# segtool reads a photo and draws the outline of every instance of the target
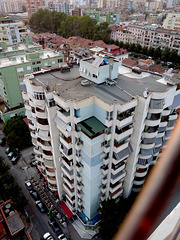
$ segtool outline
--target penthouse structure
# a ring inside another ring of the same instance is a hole
[[[22,98],[21,91],[19,87],[19,83],[23,81],[24,75],[40,71],[50,65],[57,65],[62,62],[64,58],[60,53],[56,53],[50,50],[42,50],[41,46],[36,44],[32,44],[32,38],[26,38],[23,43],[18,44],[14,45],[8,45],[4,42],[0,42],[0,98],[4,101],[5,105],[1,109],[1,118],[5,121],[17,114],[20,115],[24,115],[23,99]]]
[[[137,73],[132,69],[120,65],[122,64],[112,57],[105,59],[99,57],[95,58],[88,58],[80,61],[80,68],[74,66],[70,72],[62,73],[57,69],[51,68],[43,73],[25,78],[21,87],[33,143],[39,170],[47,180],[49,188],[53,191],[57,191],[60,198],[72,212],[83,218],[83,224],[93,224],[93,219],[97,215],[101,202],[109,198],[118,199],[123,195],[126,199],[132,191],[138,192],[144,183],[150,167],[155,164],[166,140],[170,137],[170,133],[174,126],[177,115],[175,111],[180,105],[178,101],[180,94],[179,86],[180,80],[169,80],[165,77],[148,73]]]
[[[180,55],[180,30],[173,30],[155,27],[156,26],[148,25],[143,26],[141,25],[131,25],[131,24],[124,28],[120,27],[112,28],[111,37],[114,41],[116,40],[124,42],[124,43],[129,42],[130,44],[135,43],[135,44],[139,44],[142,46],[152,47],[156,48],[159,47],[163,49],[163,48],[168,47],[172,50],[176,50]]]

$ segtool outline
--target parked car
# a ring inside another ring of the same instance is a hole
[[[30,193],[33,198],[33,199],[37,201],[38,200],[40,200],[40,198],[37,192],[33,190],[31,190]]]
[[[11,161],[13,165],[17,164],[17,163],[21,156],[19,153],[18,155],[14,155],[12,159],[11,160]]]
[[[44,240],[54,240],[54,239],[50,233],[48,232],[44,234],[43,237]]]
[[[7,154],[11,153],[9,152],[13,150],[9,147],[8,146],[5,150],[5,153]]]
[[[30,181],[29,180],[25,182],[25,184],[28,190],[31,191],[32,189],[32,185]]]
[[[41,213],[43,213],[47,212],[47,210],[44,204],[39,200],[35,202],[36,204],[36,205]]]
[[[67,239],[64,234],[60,234],[58,237],[58,240],[67,240]]]
[[[52,228],[54,232],[58,235],[62,233],[62,232],[59,226],[56,221],[52,216],[48,221],[48,222]]]
[[[6,142],[6,138],[4,136],[1,140],[0,138],[0,146],[5,146]]]
[[[8,158],[11,160],[13,157],[15,152],[14,151],[10,151],[8,154]]]
[[[36,159],[35,161],[31,161],[30,164],[31,167],[33,167],[37,166],[38,162]]]

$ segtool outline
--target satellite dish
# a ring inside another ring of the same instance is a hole
[[[143,95],[146,99],[148,95],[148,94],[147,90],[146,89],[143,93]]]
[[[70,125],[68,125],[66,129],[69,133],[72,129]]]

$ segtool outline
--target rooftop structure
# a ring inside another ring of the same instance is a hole
[[[34,74],[34,78],[26,76],[21,86],[27,115],[38,166],[47,180],[49,188],[53,191],[58,191],[59,197],[73,213],[77,213],[79,217],[83,217],[82,223],[88,225],[90,220],[97,216],[101,201],[109,198],[118,199],[122,196],[128,197],[131,191],[139,192],[152,165],[156,163],[161,150],[165,147],[166,141],[170,136],[170,132],[174,127],[177,116],[175,109],[180,107],[180,101],[176,101],[180,93],[179,86],[180,80],[175,78],[170,79],[159,75],[146,72],[138,73],[132,69],[123,66],[111,57],[106,59],[98,57],[80,60],[80,68],[74,66],[70,72],[63,73],[52,67],[47,72]]]

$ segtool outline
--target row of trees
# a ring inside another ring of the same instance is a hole
[[[12,118],[5,122],[4,126],[3,127],[3,131],[5,135],[7,145],[12,148],[16,148],[20,149],[26,146],[31,145],[31,138],[29,130],[27,125],[23,120],[22,118],[18,116],[19,117]]]
[[[28,202],[27,200],[22,193],[21,189],[17,183],[16,183],[14,178],[9,172],[10,167],[6,164],[3,162],[3,158],[0,155],[0,192],[3,193],[5,199],[12,199],[15,209],[22,212],[24,211],[24,207],[26,206]]]
[[[102,207],[100,209],[100,214],[101,220],[99,224],[99,228],[100,236],[101,234],[103,240],[106,240],[113,239],[113,237],[117,231],[119,227],[123,221],[126,215],[130,209],[135,199],[136,196],[137,195],[132,193],[130,197],[127,199],[125,199],[121,198],[119,202],[115,202],[117,201],[114,199],[108,199],[107,201],[103,201],[102,203]]]
[[[117,41],[110,40],[110,42],[115,44],[119,46],[120,48],[124,48],[131,52],[134,52],[138,54],[142,54],[147,56],[151,56],[153,59],[157,60],[161,60],[166,62],[168,61],[180,65],[180,54],[179,56],[176,50],[171,50],[167,47],[163,50],[162,51],[160,47],[156,48],[150,47],[149,48],[146,46],[142,47],[140,44],[136,44],[132,43],[133,44],[127,43],[129,42],[123,43],[121,40],[120,42],[116,40]]]
[[[85,38],[94,40],[98,40],[100,39],[106,42],[109,42],[111,29],[109,28],[108,27],[108,23],[104,22],[97,25],[97,21],[86,15],[80,17],[76,16],[71,16],[64,14],[66,13],[58,12],[52,11],[54,12],[52,12],[46,9],[39,9],[39,11],[33,14],[29,21],[29,24],[32,29],[38,32],[46,32],[55,33],[67,38],[71,36],[79,36]]]

